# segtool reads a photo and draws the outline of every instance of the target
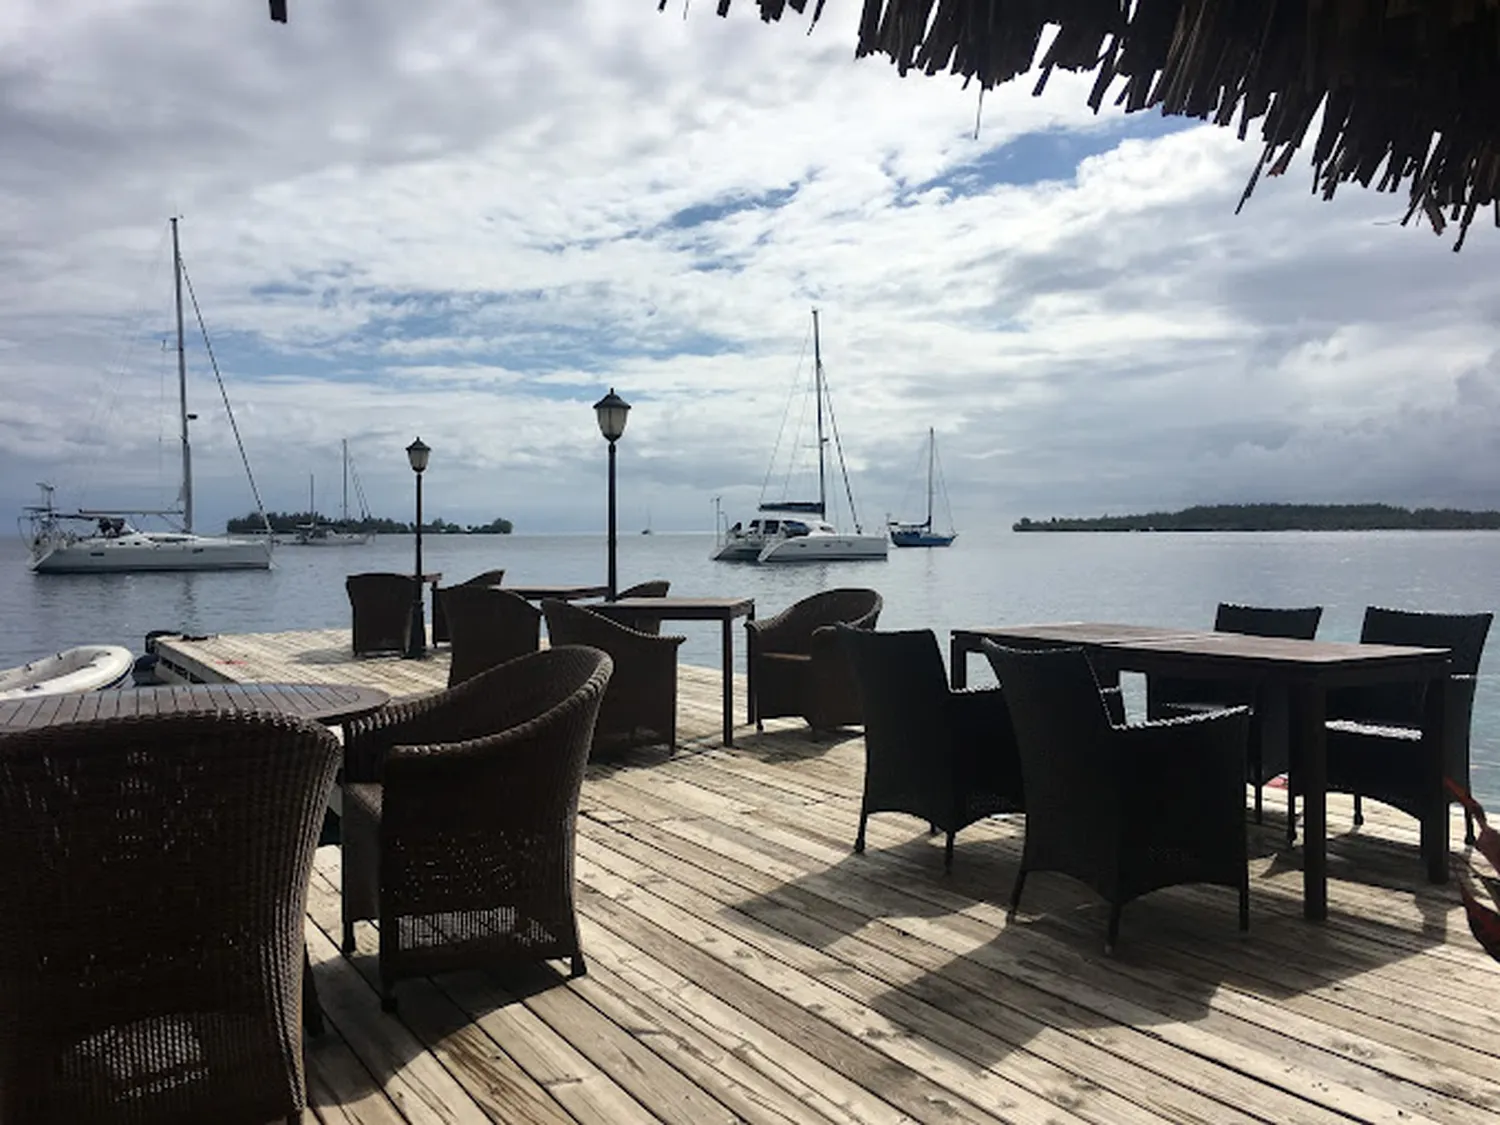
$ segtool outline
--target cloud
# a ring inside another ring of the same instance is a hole
[[[1256,499],[1500,505],[1492,473],[1500,412],[1495,241],[1479,230],[1461,256],[1422,229],[1394,227],[1403,199],[1352,191],[1327,204],[1309,195],[1305,169],[1263,184],[1240,216],[1233,213],[1256,152],[1224,130],[1147,115],[1087,112],[1087,79],[1057,74],[1041,99],[1023,82],[987,95],[976,137],[974,91],[849,57],[857,6],[832,7],[811,35],[793,23],[762,27],[750,6],[725,20],[603,0],[556,0],[548,4],[376,0],[299,5],[283,27],[254,5],[22,0],[0,15],[0,349],[0,502],[16,509],[47,478],[67,503],[157,503],[176,492],[168,213],[183,214],[184,254],[263,496],[274,509],[302,505],[309,472],[336,479],[340,438],[348,438],[375,511],[401,514],[411,485],[401,450],[418,432],[434,449],[428,504],[450,519],[511,518],[524,530],[597,528],[602,520],[602,447],[589,406],[611,385],[635,405],[621,451],[622,482],[649,500],[658,528],[703,526],[711,495],[737,513],[754,503],[796,379],[805,377],[809,308],[821,307],[827,371],[865,520],[899,505],[927,426],[936,426],[959,522]],[[251,507],[231,432],[201,345],[189,352],[199,510],[205,526]]]

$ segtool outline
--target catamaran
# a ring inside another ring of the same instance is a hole
[[[854,513],[853,496],[827,393],[821,354],[818,310],[812,310],[813,324],[818,499],[763,501],[757,506],[761,514],[744,525],[737,523],[722,532],[712,558],[721,561],[795,562],[873,560],[887,558],[887,536],[864,534]],[[844,533],[828,521],[825,419],[825,405],[854,526],[854,533]]]
[[[52,485],[42,483],[43,502],[22,509],[27,526],[22,530],[30,548],[30,569],[41,574],[152,571],[203,571],[267,569],[271,562],[272,541],[269,531],[261,540],[197,535],[193,530],[193,484],[188,422],[196,416],[188,413],[183,305],[184,270],[178,237],[178,219],[171,218],[174,279],[181,457],[180,508],[161,510],[81,509],[65,513],[54,506]],[[166,531],[140,531],[128,521],[137,515],[179,519],[181,529]]]

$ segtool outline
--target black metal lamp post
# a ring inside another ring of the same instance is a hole
[[[617,596],[616,538],[616,489],[615,485],[616,443],[624,431],[630,406],[611,389],[607,395],[594,405],[600,431],[609,444],[608,475],[608,523],[607,532],[608,554],[607,599],[613,602]]]
[[[415,474],[416,482],[415,571],[415,576],[410,635],[405,657],[415,659],[425,658],[426,653],[426,633],[423,609],[422,515],[422,479],[429,460],[430,448],[418,437],[406,450],[410,466]]]

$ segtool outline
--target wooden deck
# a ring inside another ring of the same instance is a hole
[[[1085,890],[1058,876],[1033,876],[1023,916],[1007,925],[1003,907],[1019,856],[1020,818],[994,818],[960,833],[953,874],[943,875],[941,841],[908,816],[872,817],[867,854],[851,855],[863,761],[859,738],[814,744],[796,722],[740,731],[732,751],[717,745],[719,673],[684,667],[680,692],[687,745],[589,769],[579,824],[577,875],[589,975],[570,982],[561,967],[502,974],[461,974],[398,985],[399,1015],[382,1015],[374,987],[376,931],[364,925],[353,961],[339,955],[338,848],[319,849],[305,932],[330,1029],[307,1045],[313,1114],[325,1123],[806,1122],[1401,1122],[1500,1122],[1500,970],[1469,937],[1455,889],[1422,883],[1415,822],[1367,803],[1367,825],[1351,833],[1349,802],[1330,799],[1330,918],[1320,925],[1301,919],[1299,856],[1283,845],[1284,802],[1271,790],[1266,826],[1253,828],[1251,932],[1236,931],[1233,893],[1208,887],[1164,890],[1126,908],[1117,956],[1101,952],[1106,912]],[[351,679],[401,692],[442,683],[443,663],[335,659],[347,632],[238,637],[173,647],[174,657],[228,679]]]

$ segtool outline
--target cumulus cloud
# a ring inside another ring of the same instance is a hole
[[[157,503],[176,490],[167,215],[182,214],[185,256],[267,506],[300,507],[309,471],[335,479],[340,438],[348,438],[375,510],[401,514],[411,485],[400,449],[418,433],[435,448],[428,504],[448,519],[513,518],[522,529],[593,529],[602,518],[602,449],[589,406],[611,385],[636,405],[621,450],[621,476],[662,529],[708,526],[711,495],[740,511],[754,504],[806,346],[810,307],[823,309],[824,356],[865,522],[899,505],[928,424],[937,427],[959,521],[1151,508],[1214,500],[1362,500],[1500,507],[1493,475],[1499,420],[1496,239],[1477,229],[1463,255],[1420,229],[1395,227],[1402,199],[1352,191],[1327,204],[1310,197],[1305,169],[1262,184],[1242,215],[1232,213],[1256,153],[1223,129],[1085,109],[1086,79],[1058,74],[1040,99],[1021,84],[988,95],[976,137],[974,92],[850,57],[857,5],[832,5],[811,36],[794,22],[763,27],[749,5],[726,20],[609,0],[298,4],[284,27],[255,5],[200,5],[181,0],[14,0],[0,16],[0,380],[0,503],[29,501],[32,480],[53,479],[64,503]],[[251,498],[201,345],[190,351],[200,523],[247,511]]]

